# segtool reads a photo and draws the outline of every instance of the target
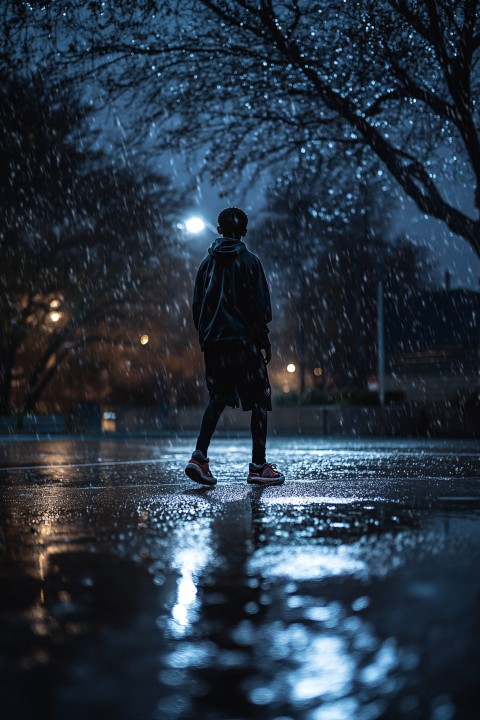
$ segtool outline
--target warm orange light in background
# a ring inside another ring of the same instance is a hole
[[[295,372],[296,368],[295,364],[291,363],[289,364],[288,364],[286,368],[289,373],[293,373]]]
[[[105,432],[115,432],[117,428],[117,416],[116,412],[112,411],[106,411],[102,413],[101,423],[102,431]]]
[[[49,306],[53,311],[53,309],[57,309],[61,307],[61,300],[59,299],[52,299],[49,304]]]
[[[52,311],[48,314],[49,319],[54,323],[58,322],[61,318],[62,317],[62,313],[56,310]]]
[[[315,367],[313,371],[313,372],[316,377],[320,377],[323,373],[323,371],[321,367]]]
[[[140,342],[143,346],[144,345],[148,344],[149,340],[149,336],[147,334],[143,334],[140,338]]]

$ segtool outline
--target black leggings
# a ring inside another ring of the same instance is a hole
[[[267,414],[267,410],[264,406],[258,405],[253,406],[251,418],[252,452],[252,462],[258,465],[265,463],[266,459]],[[208,448],[219,419],[226,406],[226,402],[221,400],[210,400],[210,401],[204,413],[196,446],[196,450],[200,450],[206,458],[208,452]]]

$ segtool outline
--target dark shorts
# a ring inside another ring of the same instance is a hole
[[[251,410],[254,405],[261,405],[268,410],[272,410],[271,395],[271,389],[266,368],[261,350],[254,347],[231,346],[223,348],[217,346],[205,348],[204,353],[207,387],[210,394],[210,399],[224,400],[229,407],[239,407],[240,401],[243,411]]]

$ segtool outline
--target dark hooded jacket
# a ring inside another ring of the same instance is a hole
[[[193,301],[193,317],[195,326],[198,331],[201,348],[220,345],[255,345],[260,348],[270,348],[267,323],[272,320],[269,290],[260,259],[248,250],[245,243],[240,240],[227,238],[217,238],[209,248],[207,257],[202,261],[196,277]]]

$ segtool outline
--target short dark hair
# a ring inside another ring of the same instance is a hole
[[[241,209],[234,207],[230,207],[221,211],[217,221],[222,230],[223,234],[227,236],[238,236],[236,235],[244,236],[247,230],[248,220],[247,214]]]

